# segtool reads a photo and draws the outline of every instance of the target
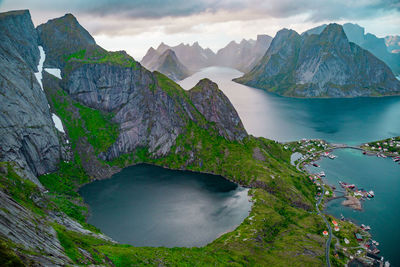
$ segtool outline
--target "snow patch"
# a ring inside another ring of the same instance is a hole
[[[39,84],[40,84],[41,89],[43,90],[42,79],[43,64],[46,56],[42,46],[38,46],[38,48],[40,52],[40,56],[39,63],[37,67],[38,71],[39,72],[35,73],[36,79],[37,79]]]
[[[56,128],[57,128],[57,130],[63,133],[65,133],[61,120],[56,114],[52,113],[52,118]]]
[[[51,74],[56,77],[60,79],[62,79],[61,74],[61,70],[57,68],[45,68],[44,70],[50,74]]]

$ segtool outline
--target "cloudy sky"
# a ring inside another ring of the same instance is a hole
[[[381,37],[400,34],[400,0],[195,0],[80,0],[0,0],[0,12],[18,9],[29,9],[36,26],[50,19],[61,16],[68,12],[74,14],[82,25],[94,36],[98,44],[109,50],[125,50],[139,61],[150,46],[157,47],[162,41],[170,45],[175,45],[182,42],[190,44],[197,41],[204,47],[208,47],[216,51],[232,40],[239,41],[243,38],[256,38],[257,34],[268,34],[273,37],[280,28],[290,28],[300,32],[321,24],[332,22],[343,23],[348,22],[357,23],[366,28],[366,31]]]

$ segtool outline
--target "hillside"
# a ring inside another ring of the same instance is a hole
[[[248,135],[234,107],[216,84],[205,78],[187,92],[173,81],[159,72],[150,72],[123,51],[110,52],[90,42],[85,30],[72,15],[52,20],[40,26],[39,34],[49,66],[61,69],[61,79],[38,68],[39,56],[36,40],[37,36],[28,11],[0,14],[0,28],[5,29],[12,25],[16,28],[1,37],[0,64],[8,67],[7,78],[0,76],[0,83],[13,87],[0,87],[0,98],[7,94],[12,96],[10,103],[2,106],[2,131],[12,137],[0,139],[0,147],[4,149],[14,137],[20,147],[33,147],[40,157],[37,161],[30,150],[20,149],[20,154],[12,154],[13,150],[1,150],[0,175],[0,262],[15,266],[28,265],[42,266],[89,265],[122,266],[152,265],[157,266],[229,265],[272,266],[323,266],[325,240],[321,234],[326,226],[322,219],[314,212],[316,188],[306,175],[290,164],[291,151],[275,141]],[[220,175],[239,184],[249,187],[253,205],[250,215],[235,229],[202,248],[135,247],[116,243],[93,226],[86,223],[88,210],[78,192],[79,187],[96,179],[105,179],[125,167],[140,163],[147,163],[178,170],[188,170]],[[66,133],[56,132],[50,113],[59,115]],[[27,166],[19,162],[33,162],[37,171],[29,170],[34,183],[20,173]],[[42,75],[43,92],[34,75],[35,66]],[[332,259],[338,266],[348,259],[343,255]],[[24,47],[33,51],[30,58],[16,48]],[[32,40],[32,47],[21,45],[21,41]],[[65,55],[58,48],[60,44],[67,48]],[[20,101],[18,108],[23,116],[16,112],[15,101]],[[42,37],[58,31],[51,39]],[[23,118],[32,119],[29,125]],[[18,89],[18,95],[11,92]]]
[[[299,35],[296,31],[284,29],[278,32],[272,42],[267,52],[261,60],[250,72],[239,78],[234,81],[254,87],[262,88],[281,95],[299,97],[349,97],[395,95],[400,94],[400,83],[385,64],[369,52],[348,40],[342,26],[335,24],[330,24],[322,30],[320,34],[308,34]]]

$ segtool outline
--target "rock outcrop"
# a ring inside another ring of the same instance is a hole
[[[14,161],[22,171],[25,177],[40,185],[36,176],[55,170],[61,157],[60,146],[55,127],[51,117],[45,95],[35,76],[40,57],[36,31],[31,20],[29,11],[14,11],[0,14],[0,66],[1,71],[0,80],[0,161]]]
[[[226,46],[217,52],[215,61],[217,65],[229,67],[237,69],[243,72],[247,72],[251,70],[258,62],[263,56],[266,52],[272,40],[272,37],[265,35],[258,35],[256,40],[249,39],[249,40],[244,39],[239,43],[232,41]]]
[[[37,30],[39,37],[39,42],[43,47],[47,55],[44,66],[50,68],[62,68],[65,64],[66,59],[65,57],[73,53],[86,49],[91,46],[96,46],[94,38],[80,25],[75,17],[71,14],[67,14],[60,18],[50,20],[47,22],[38,26]]]
[[[251,86],[261,88],[282,95],[300,97],[351,97],[393,95],[400,94],[400,83],[395,77],[388,66],[369,52],[349,41],[341,26],[337,24],[330,24],[319,34],[306,34],[302,36],[292,30],[285,29],[278,32],[264,57],[251,71],[235,81]]]
[[[168,154],[178,135],[185,132],[189,120],[208,128],[204,123],[204,117],[215,124],[216,128],[229,140],[240,140],[247,135],[237,114],[230,102],[213,83],[201,84],[194,95],[195,105],[191,100],[188,93],[167,77],[158,72],[150,72],[124,52],[109,52],[97,46],[87,46],[85,50],[79,52],[72,49],[68,51],[71,56],[67,59],[58,56],[59,60],[64,60],[65,64],[55,64],[62,67],[63,78],[61,84],[62,88],[76,101],[86,106],[109,113],[113,113],[113,121],[119,125],[119,135],[115,143],[105,152],[101,153],[100,158],[110,160],[145,146],[154,156],[162,156]],[[44,24],[41,27],[49,32],[55,31],[50,27],[62,27],[62,23],[70,23],[64,17],[49,21],[49,25]],[[74,47],[73,44],[68,44],[69,40],[75,40],[67,35],[54,35],[50,43],[59,43],[64,42],[66,47]],[[54,50],[46,50],[50,46],[42,39],[47,54],[54,58]],[[216,101],[208,104],[200,101],[208,101],[214,97]],[[214,116],[210,116],[208,108],[214,108]],[[159,48],[164,51],[165,45]]]
[[[174,81],[178,81],[183,79],[189,76],[190,74],[189,70],[180,62],[176,55],[174,51],[170,49],[165,50],[161,55],[155,50],[151,48],[148,53],[147,57],[152,57],[148,61],[147,65],[144,66],[151,71],[158,71],[162,73]]]
[[[343,25],[343,29],[349,41],[354,43],[364,49],[369,51],[375,56],[384,62],[392,69],[393,73],[397,75],[400,74],[400,55],[388,51],[388,45],[384,42],[388,39],[384,38],[379,38],[374,35],[370,33],[365,33],[365,29],[357,24],[345,23]],[[328,26],[324,23],[323,25],[313,28],[302,34],[319,34]]]
[[[197,109],[208,121],[216,123],[220,135],[223,136],[229,140],[240,140],[247,136],[246,132],[237,112],[236,111],[230,101],[218,87],[217,84],[208,79],[202,79],[193,88],[188,91],[191,100]]]

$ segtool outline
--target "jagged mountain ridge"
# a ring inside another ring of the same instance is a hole
[[[159,65],[158,61],[159,55],[162,55],[166,50],[170,50],[174,51],[178,59],[189,71],[194,72],[202,68],[207,67],[213,65],[215,54],[211,49],[207,48],[205,49],[200,46],[198,42],[196,42],[191,45],[182,43],[176,46],[169,46],[163,43],[162,43],[155,49],[151,47],[143,58],[141,62],[142,66],[148,67],[156,65]]]
[[[365,33],[365,29],[357,24],[346,23],[342,25],[344,30],[349,41],[354,43],[367,50],[380,59],[386,63],[392,70],[396,75],[400,74],[400,55],[391,52],[391,51],[386,43],[386,38],[379,38],[374,35],[370,33]],[[303,34],[307,33],[310,34],[319,34],[325,29],[327,25],[323,23],[323,25],[316,27],[304,32]]]
[[[163,64],[160,58],[163,53],[168,50],[174,51],[179,61],[190,70],[188,72],[196,72],[202,68],[215,65],[234,68],[244,72],[250,71],[266,52],[271,42],[272,37],[265,35],[258,35],[256,40],[248,39],[249,40],[244,39],[239,43],[232,41],[222,48],[216,53],[209,49],[204,49],[196,42],[192,45],[180,44],[172,47],[162,43],[155,49],[151,46],[142,60],[141,64],[150,70],[157,69],[162,73],[167,75],[168,72],[174,72],[173,67],[168,67],[161,71],[155,67]]]
[[[248,39],[250,40],[243,39],[239,44],[234,41],[231,42],[226,46],[217,51],[215,62],[218,65],[234,68],[244,72],[250,71],[258,62],[266,52],[272,40],[272,37],[265,35],[258,35],[256,40]]]
[[[57,132],[51,117],[45,95],[35,75],[38,70],[40,55],[37,41],[38,37],[28,10],[13,11],[0,14],[0,62],[1,73],[0,78],[0,126],[0,161],[13,161],[28,179],[39,185],[36,176],[49,172],[54,171],[61,157],[61,149]]]
[[[307,34],[299,35],[296,31],[284,29],[278,32],[262,60],[251,71],[235,81],[251,86],[261,88],[286,96],[309,97],[349,97],[379,95],[388,95],[399,94],[400,84],[391,71],[385,64],[370,53],[348,40],[341,25],[335,24],[330,24],[319,34]]]

